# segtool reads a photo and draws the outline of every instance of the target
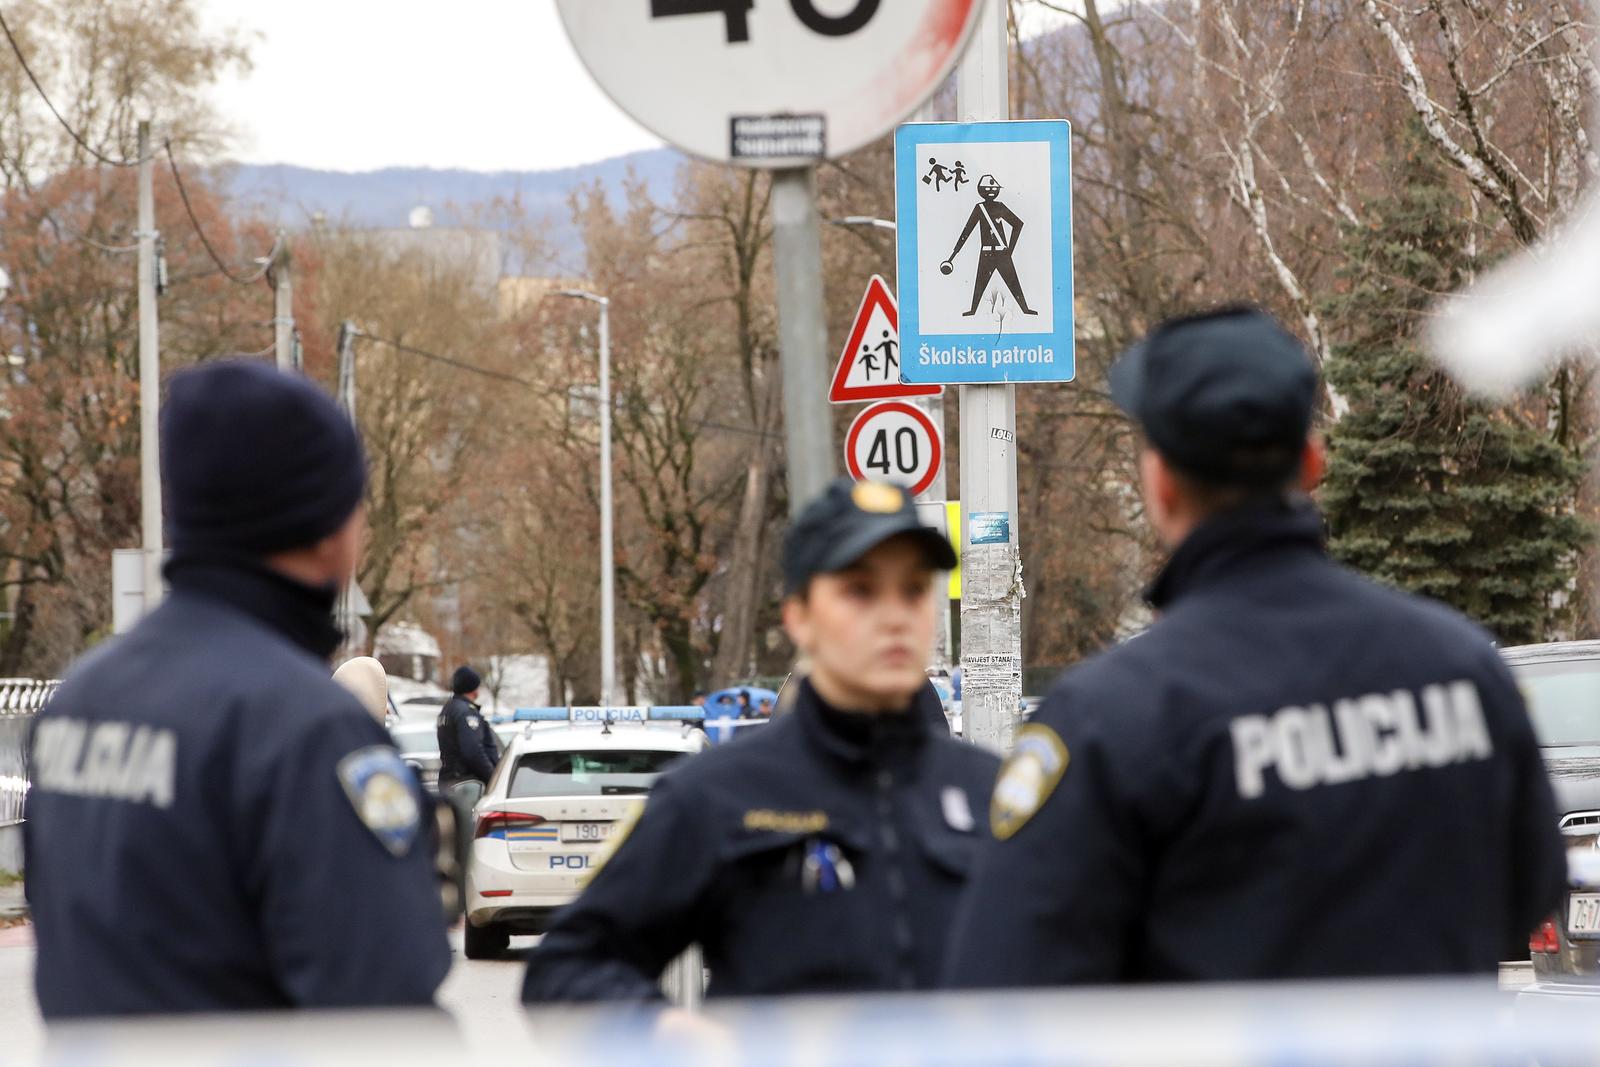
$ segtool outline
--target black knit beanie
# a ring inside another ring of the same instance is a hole
[[[223,549],[261,555],[309,546],[341,528],[363,499],[366,475],[365,458],[356,429],[327,393],[304,377],[250,359],[210,362],[173,375],[161,414],[161,459],[168,537],[174,553],[198,549]]]
[[[461,666],[456,669],[452,676],[451,689],[453,694],[462,695],[473,692],[479,689],[481,685],[480,675],[471,666]]]

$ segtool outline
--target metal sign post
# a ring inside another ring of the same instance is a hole
[[[795,514],[822,491],[835,474],[830,408],[821,399],[827,389],[826,322],[821,264],[820,229],[813,167],[778,170],[773,176],[774,245],[784,403],[790,513]]]

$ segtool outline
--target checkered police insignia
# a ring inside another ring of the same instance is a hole
[[[1000,771],[991,800],[991,830],[997,840],[1006,840],[1018,831],[1044,803],[1059,782],[1070,760],[1068,750],[1054,730],[1042,724],[1030,723],[1018,731],[1013,750]]]
[[[421,827],[421,810],[413,790],[414,776],[392,747],[377,745],[362,748],[348,754],[336,765],[339,780],[359,819],[391,854],[399,858],[409,852]]]
[[[891,514],[900,510],[904,505],[904,494],[900,489],[892,485],[876,482],[860,482],[855,485],[851,492],[852,501],[859,510],[877,514]]]
[[[466,719],[467,724],[470,729],[476,730],[480,728],[481,724],[481,720],[476,716],[469,715]]]

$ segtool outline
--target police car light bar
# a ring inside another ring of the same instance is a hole
[[[692,705],[682,706],[658,706],[649,708],[649,718],[653,721],[678,721],[682,722],[697,721],[703,721],[705,717],[704,708]]]
[[[703,709],[690,705],[678,706],[631,706],[613,707],[591,706],[516,708],[509,718],[502,718],[496,721],[527,722],[618,723],[656,721],[701,721],[704,717]]]

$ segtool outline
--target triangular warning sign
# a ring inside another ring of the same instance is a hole
[[[903,384],[900,379],[900,351],[897,304],[883,277],[874,275],[869,282],[840,358],[829,394],[831,403],[850,403],[908,397],[940,395],[942,385],[919,385]]]

